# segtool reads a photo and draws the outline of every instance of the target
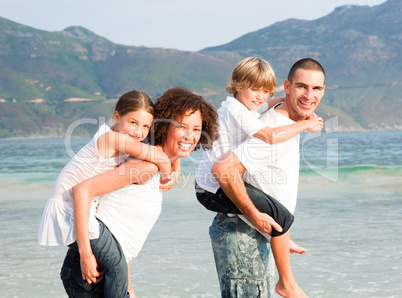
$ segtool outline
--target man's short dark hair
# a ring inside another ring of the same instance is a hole
[[[288,80],[291,82],[297,70],[300,69],[316,71],[321,72],[324,74],[324,80],[325,78],[325,73],[324,69],[321,64],[317,61],[311,58],[305,58],[296,62],[291,68],[288,75]]]

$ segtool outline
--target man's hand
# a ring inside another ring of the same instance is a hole
[[[282,230],[281,226],[277,223],[276,223],[272,217],[265,213],[258,212],[254,218],[253,219],[249,219],[250,221],[260,232],[269,234],[270,236],[272,233],[272,229],[274,229],[278,231],[279,232],[283,231]]]
[[[98,265],[95,257],[91,252],[91,254],[85,257],[81,255],[80,256],[80,263],[82,275],[83,280],[87,283],[89,284],[93,283],[97,283],[102,280],[105,272],[104,271],[98,272],[97,267],[98,269]]]

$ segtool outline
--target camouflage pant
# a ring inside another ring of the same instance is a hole
[[[231,217],[218,213],[214,219],[209,231],[221,290],[221,296],[224,298],[244,297],[248,298],[261,297],[265,298],[274,296],[274,280],[275,264],[267,242],[267,239],[236,216]]]

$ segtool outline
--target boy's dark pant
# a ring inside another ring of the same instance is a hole
[[[270,196],[259,189],[247,183],[245,183],[246,190],[251,200],[259,211],[269,215],[282,227],[283,231],[279,232],[275,230],[272,231],[272,237],[280,236],[281,235],[288,231],[294,220],[294,216],[288,211],[288,209],[275,199]],[[196,184],[195,187],[197,199],[204,207],[211,211],[227,214],[242,214],[220,187],[215,194],[207,191],[201,188]]]

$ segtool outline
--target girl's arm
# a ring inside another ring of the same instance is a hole
[[[283,102],[285,99],[285,97],[277,97],[279,98],[275,98],[267,100],[268,108],[269,109],[281,102]]]
[[[104,135],[106,136],[102,138],[102,135],[98,140],[98,149],[101,155],[106,158],[111,157],[116,155],[116,152],[125,153],[133,157],[146,161],[151,162],[157,165],[160,173],[161,181],[165,183],[169,181],[170,177],[171,169],[171,161],[164,152],[154,147],[140,142],[125,134],[116,132],[111,132]],[[110,152],[102,152],[102,148],[112,149],[112,156],[110,156]]]
[[[253,136],[258,138],[270,144],[282,143],[287,141],[304,131],[308,130],[311,132],[316,132],[321,131],[323,126],[323,122],[322,118],[318,117],[317,118],[305,120],[302,120],[290,125],[283,126],[272,128],[267,126],[256,132]]]
[[[90,283],[100,281],[100,274],[97,270],[97,263],[91,249],[89,237],[89,224],[88,226],[90,211],[91,201],[93,197],[107,193],[132,183],[143,184],[149,181],[158,171],[157,166],[152,163],[136,160],[130,160],[115,169],[98,175],[84,181],[73,187],[74,211],[74,226],[76,239],[79,249],[81,270],[83,279]]]
[[[160,188],[162,191],[166,191],[172,188],[179,179],[180,177],[180,172],[181,168],[180,163],[180,158],[178,158],[170,165],[172,165],[172,169],[171,178],[167,183],[160,183]]]

